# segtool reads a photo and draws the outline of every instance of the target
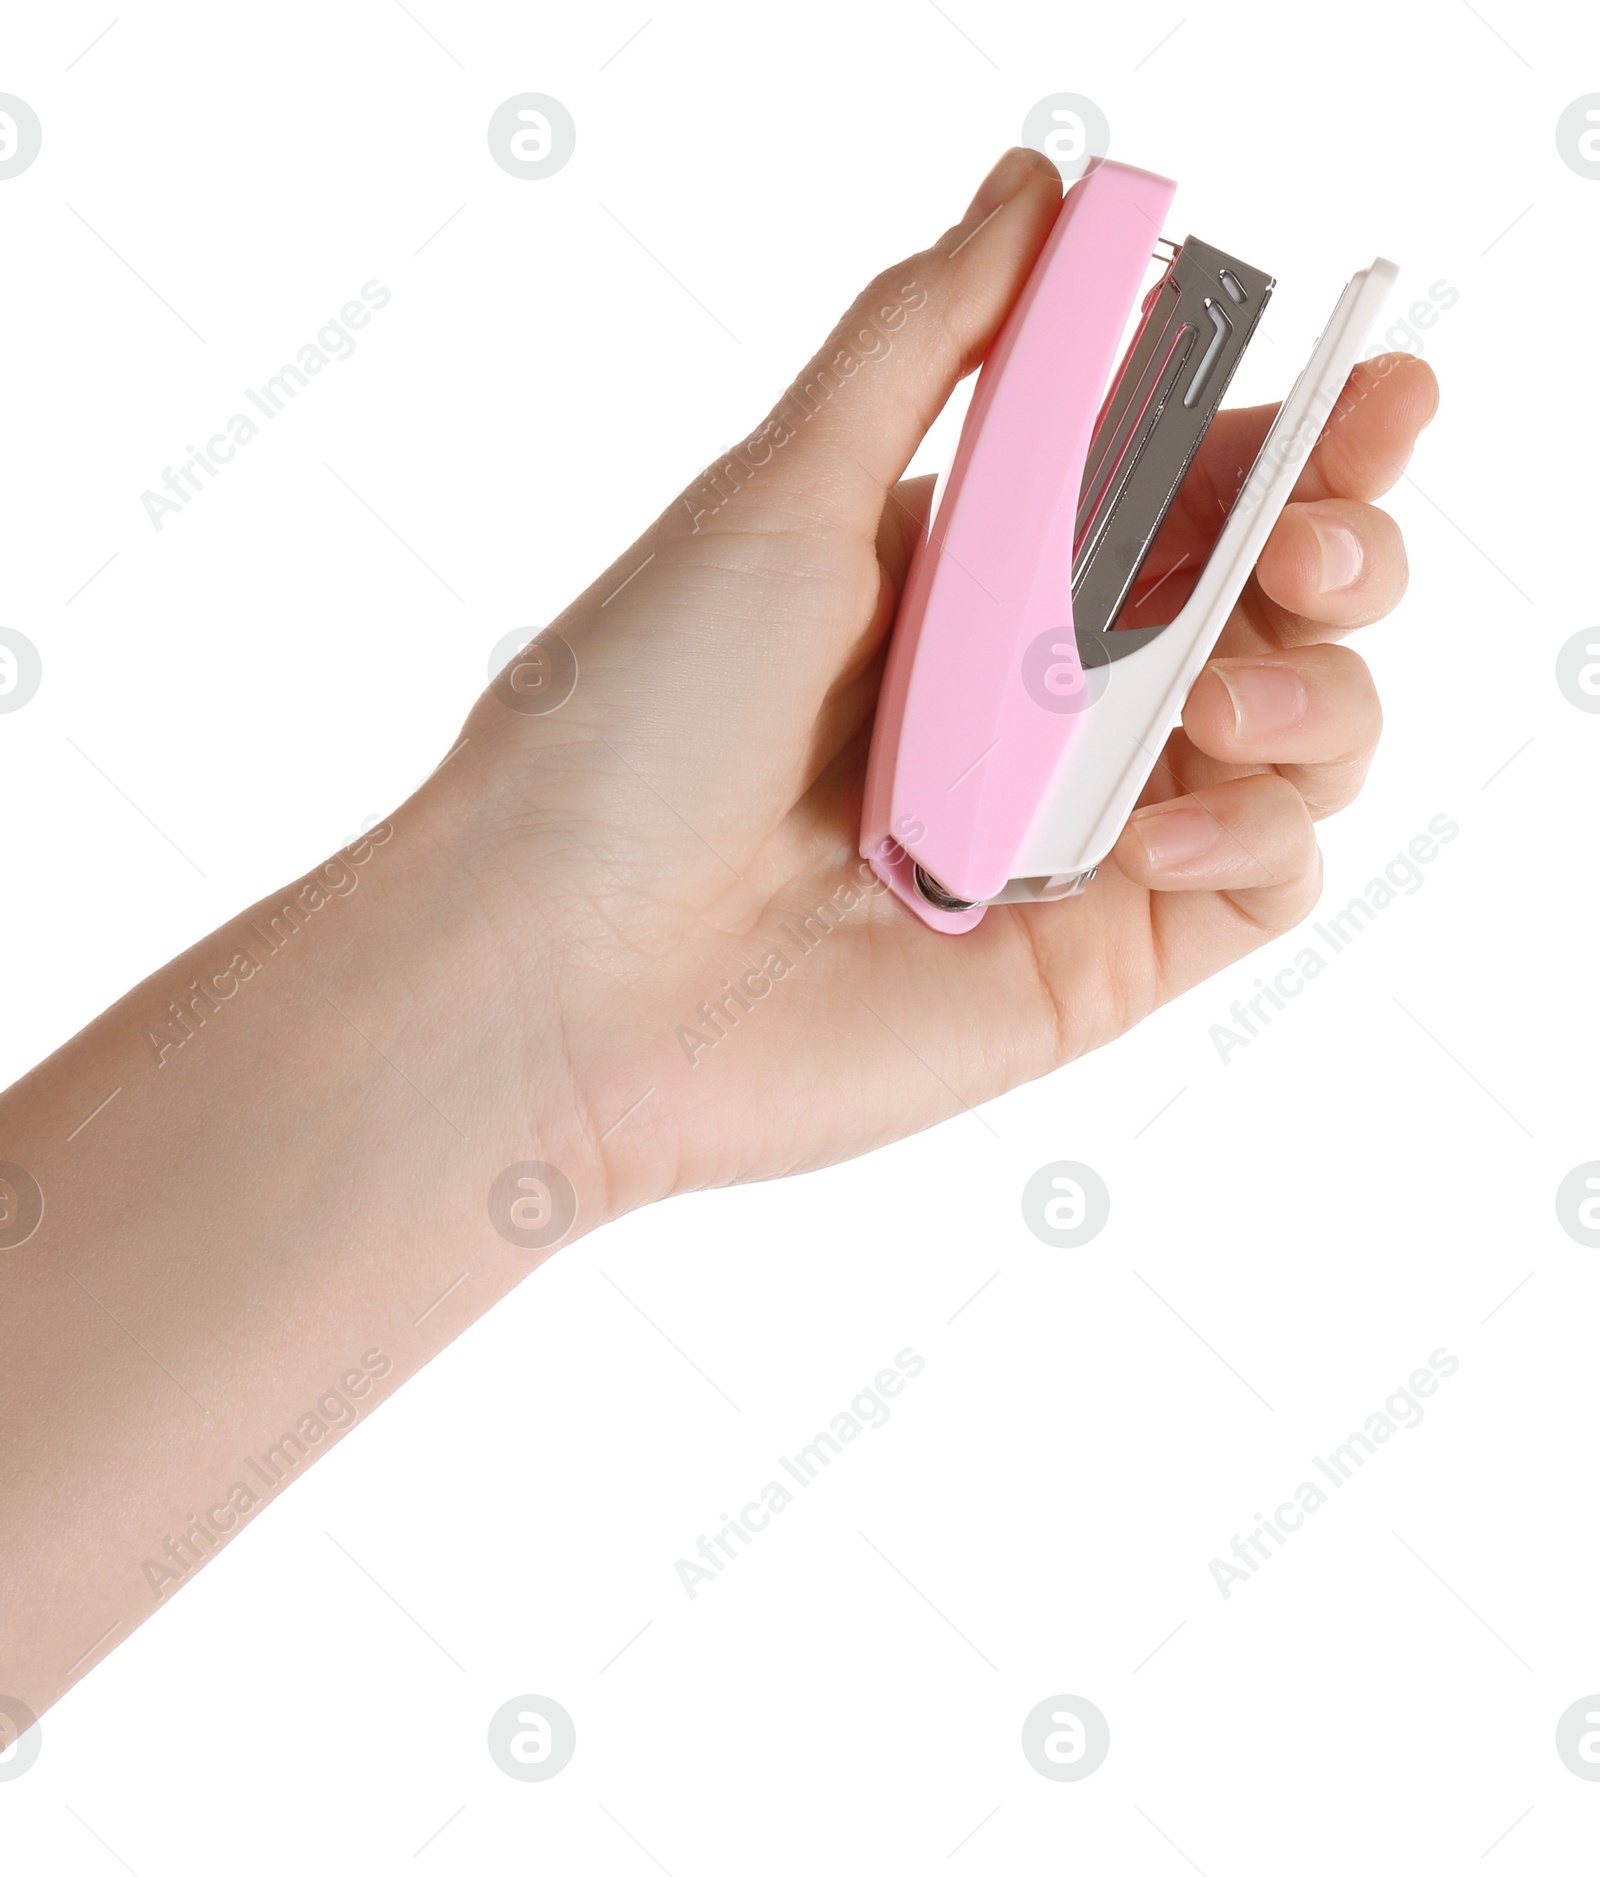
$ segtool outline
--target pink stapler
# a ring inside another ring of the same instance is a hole
[[[935,930],[967,932],[989,905],[1068,898],[1084,890],[1116,840],[1341,390],[1398,271],[1382,258],[1353,277],[1243,481],[1191,593],[1168,624],[1118,618],[1275,284],[1272,277],[1192,237],[1154,260],[1166,262],[1119,367],[1112,367],[1176,186],[1169,179],[1102,160],[1068,191],[1039,259],[981,370],[956,452],[907,577],[887,661],[868,768],[860,851],[895,893]]]

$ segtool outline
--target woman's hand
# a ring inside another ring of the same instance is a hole
[[[897,483],[929,421],[993,339],[1051,224],[1060,190],[1047,162],[1010,153],[956,229],[870,286],[787,399],[730,465],[692,486],[479,702],[456,749],[393,821],[215,931],[132,990],[0,1099],[0,1503],[0,1662],[7,1691],[39,1713],[186,1581],[350,1425],[570,1238],[645,1200],[708,1184],[770,1176],[861,1152],[1061,1064],[1305,916],[1320,880],[1312,822],[1354,793],[1379,728],[1366,668],[1332,639],[1392,607],[1405,579],[1396,530],[1366,502],[1393,481],[1436,398],[1427,367],[1393,359],[1362,369],[1318,447],[1113,859],[1079,901],[992,910],[969,936],[939,937],[876,885],[855,854],[862,774],[886,632],[931,492],[927,479]],[[1137,599],[1170,603],[1269,421],[1259,410],[1219,418]]]
[[[582,1224],[676,1191],[788,1173],[866,1151],[1061,1065],[1307,916],[1322,878],[1313,822],[1354,797],[1380,732],[1380,707],[1365,663],[1336,640],[1390,611],[1404,591],[1407,565],[1396,525],[1370,502],[1396,480],[1438,399],[1429,367],[1397,355],[1357,367],[1112,858],[1081,900],[993,909],[970,936],[936,936],[878,885],[856,855],[863,771],[886,638],[910,555],[926,519],[933,479],[899,480],[927,427],[994,338],[1050,229],[1061,195],[1055,167],[1032,151],[1005,155],[956,227],[870,284],[765,423],[695,483],[555,622],[553,639],[491,686],[422,801],[472,933],[471,970],[489,1002],[525,1014],[528,1132],[583,1190]],[[1266,407],[1219,416],[1135,596],[1202,558],[1273,414]],[[1163,589],[1167,617],[1182,577]]]

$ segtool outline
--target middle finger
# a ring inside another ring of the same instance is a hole
[[[1233,629],[1240,624],[1264,645],[1291,647],[1324,642],[1384,617],[1399,603],[1408,582],[1408,565],[1401,532],[1391,516],[1367,503],[1331,498],[1287,506],[1268,539],[1229,630],[1229,640],[1244,637]],[[1228,642],[1225,651],[1243,650],[1245,646]]]

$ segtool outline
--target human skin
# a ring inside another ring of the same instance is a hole
[[[866,317],[912,286],[926,296],[878,353],[848,376],[728,500],[709,503],[700,478],[553,625],[578,658],[577,686],[558,710],[524,715],[491,686],[434,776],[379,830],[331,864],[292,936],[280,914],[297,881],[155,973],[0,1099],[0,1160],[25,1168],[45,1196],[42,1224],[0,1259],[0,1691],[41,1713],[266,1506],[340,1431],[312,1440],[279,1484],[247,1469],[334,1388],[362,1415],[551,1254],[511,1243],[489,1213],[496,1176],[528,1160],[560,1168],[576,1199],[568,1241],[633,1208],[705,1186],[775,1177],[864,1152],[1062,1065],[1306,917],[1321,885],[1314,824],[1357,792],[1381,727],[1373,682],[1342,636],[1387,614],[1407,580],[1397,527],[1370,503],[1397,479],[1438,398],[1430,369],[1398,354],[1357,367],[1110,861],[1078,901],[993,909],[969,936],[936,936],[864,875],[856,851],[863,769],[886,634],[932,480],[899,481],[927,425],[993,339],[1050,227],[1061,193],[1053,165],[1010,151],[955,228],[869,285],[803,376],[834,360]],[[1219,416],[1141,587],[1203,554],[1272,417],[1262,407]],[[257,1499],[225,1532],[193,1525],[240,1481]],[[832,929],[805,948],[782,933],[822,903]],[[791,968],[749,978],[778,949]]]

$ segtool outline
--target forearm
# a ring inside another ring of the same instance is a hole
[[[361,1417],[549,1253],[507,1241],[490,1223],[488,1190],[509,1164],[547,1158],[569,1166],[584,1202],[569,1238],[592,1223],[596,1199],[557,1067],[530,1072],[523,1035],[502,1010],[505,991],[472,943],[470,894],[427,800],[226,926],[149,978],[0,1099],[0,1156],[38,1183],[43,1218],[23,1244],[32,1190],[17,1174],[0,1263],[1,1685],[40,1713]]]

